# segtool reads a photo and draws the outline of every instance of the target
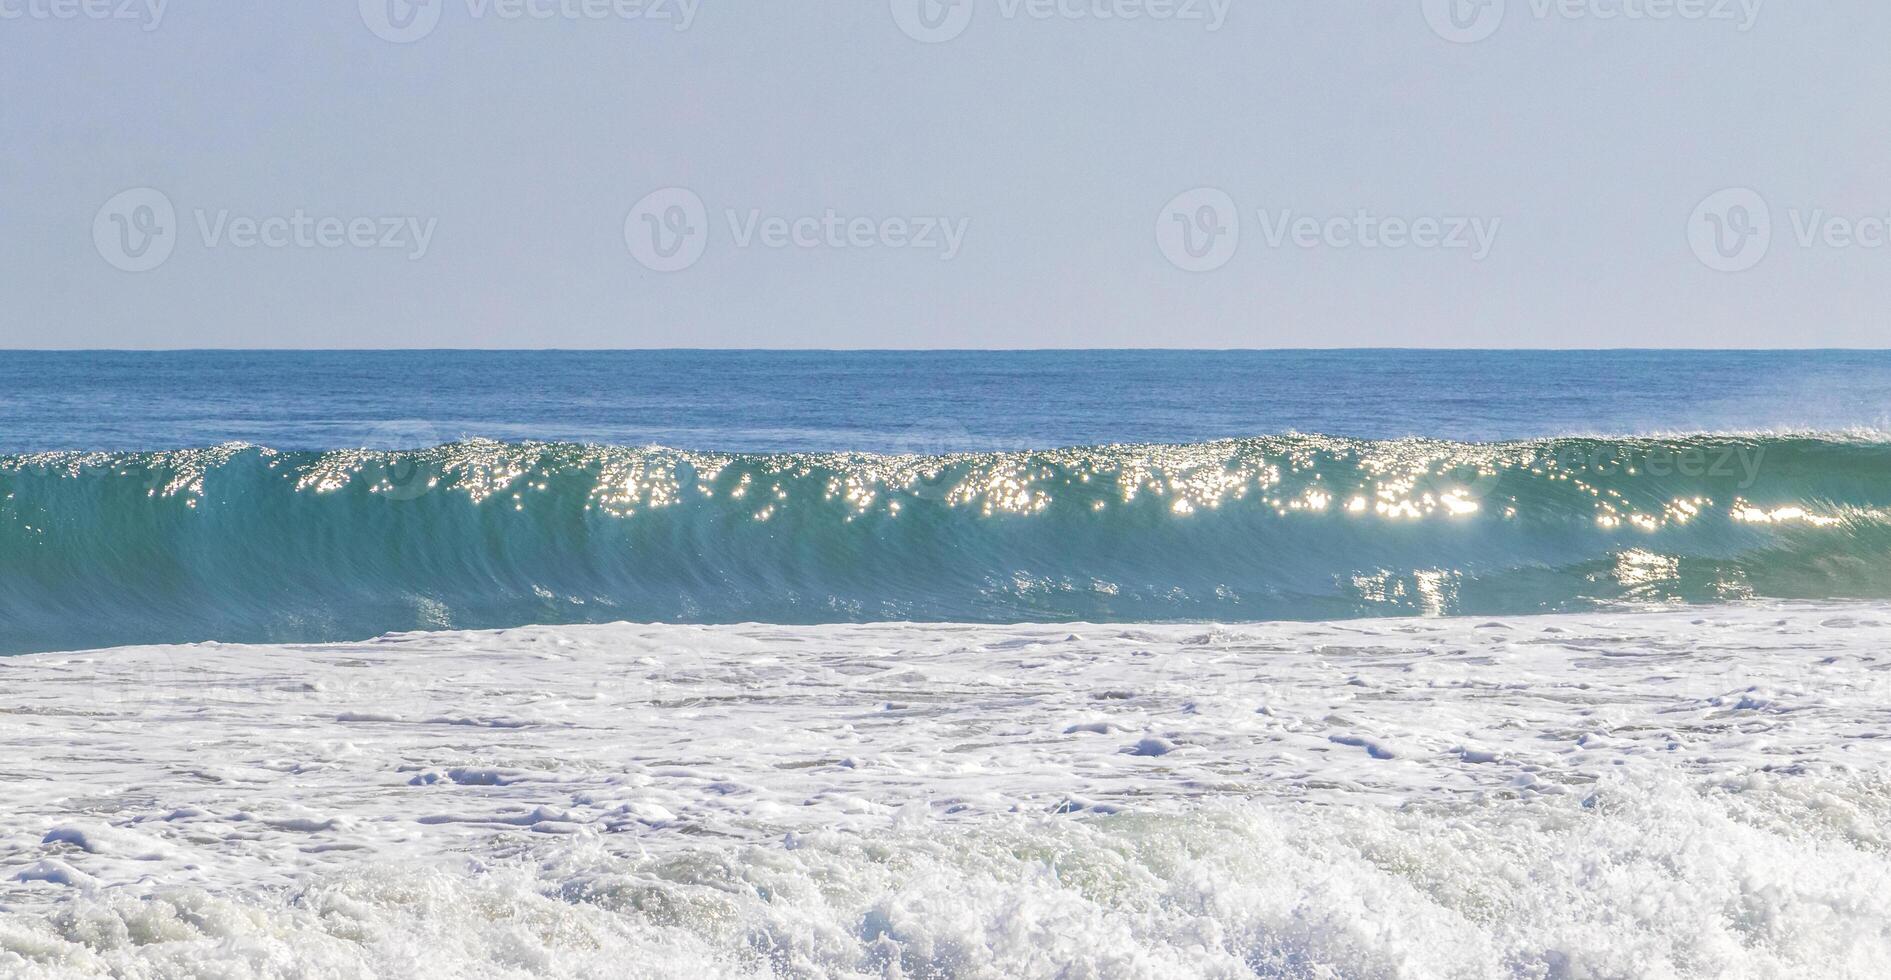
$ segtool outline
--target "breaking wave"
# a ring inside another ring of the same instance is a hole
[[[1566,612],[1618,604],[1891,597],[1891,441],[1867,435],[1706,435],[1626,439],[1568,438],[1494,445],[1285,435],[1204,443],[937,455],[805,454],[744,455],[591,445],[468,441],[417,451],[282,452],[246,445],[152,453],[60,453],[0,458],[0,653],[188,641],[298,642],[363,638],[394,631],[630,620],[688,622],[1317,620],[1380,615]]]

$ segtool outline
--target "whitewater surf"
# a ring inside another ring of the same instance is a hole
[[[1242,977],[1883,976],[1891,967],[1883,904],[1891,879],[1889,606],[1736,603],[1711,611],[1221,626],[1129,624],[534,627],[493,633],[416,633],[333,647],[202,645],[0,658],[11,710],[0,714],[9,815],[0,848],[0,974],[22,980],[106,976],[167,980],[211,976],[463,978],[952,977],[1238,978]]]

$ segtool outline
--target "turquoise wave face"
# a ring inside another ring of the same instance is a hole
[[[363,638],[391,631],[616,621],[809,623],[884,620],[973,622],[1324,619],[1379,615],[1516,614],[1637,603],[1891,597],[1891,444],[1869,438],[1705,436],[1670,439],[1567,439],[1488,445],[1291,435],[1175,446],[1122,446],[939,456],[839,454],[729,455],[588,445],[463,442],[415,452],[288,453],[246,446],[145,454],[47,454],[0,458],[0,652],[205,640],[293,642]]]

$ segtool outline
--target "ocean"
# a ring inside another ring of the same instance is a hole
[[[1418,615],[1505,615],[1751,599],[1891,598],[1891,443],[1880,424],[1891,401],[1891,357],[1870,352],[1302,352],[784,353],[771,352],[11,353],[0,359],[0,653],[202,641],[290,643],[359,640],[395,631],[613,622],[721,623],[1262,621]]]
[[[13,353],[0,364],[0,977],[595,978],[1877,977],[1891,974],[1891,659],[1891,355],[1859,352],[751,352]]]
[[[1290,433],[1312,433],[1376,440],[1416,437],[1477,443],[1558,437],[1777,431],[1826,432],[1891,428],[1891,355],[1874,351],[1337,351],[792,352],[784,351],[0,352],[0,455],[54,451],[157,451],[242,442],[284,450],[417,448],[468,438],[740,452],[959,452],[1143,443],[1179,444]]]

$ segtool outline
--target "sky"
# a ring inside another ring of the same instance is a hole
[[[0,0],[0,347],[996,348],[1193,347],[1884,347],[1891,294],[1891,5],[1875,0],[831,0],[356,0],[255,4],[181,0]]]

